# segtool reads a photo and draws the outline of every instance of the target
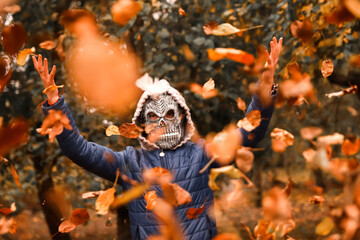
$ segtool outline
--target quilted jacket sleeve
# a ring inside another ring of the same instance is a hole
[[[69,118],[72,130],[65,129],[61,134],[57,136],[57,140],[62,151],[66,156],[70,158],[73,162],[87,170],[97,175],[110,181],[115,181],[116,171],[118,167],[121,170],[125,167],[126,151],[119,152],[115,152],[108,148],[85,140],[80,134],[75,124],[75,122],[65,101],[62,95],[58,101],[58,102],[53,105],[49,105],[47,101],[43,104],[42,109],[46,116],[50,109],[61,110]]]
[[[252,111],[255,110],[260,110],[261,114],[261,122],[259,126],[250,132],[246,131],[245,129],[241,128],[240,129],[242,136],[242,140],[243,144],[242,145],[246,147],[255,147],[257,143],[261,141],[265,135],[266,132],[270,122],[274,109],[274,104],[272,104],[268,106],[263,106],[258,95],[254,94],[251,102],[247,110],[247,111],[246,115]],[[273,93],[275,94],[272,94],[273,102],[275,100],[277,93]]]

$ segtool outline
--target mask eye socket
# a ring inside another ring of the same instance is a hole
[[[175,110],[170,110],[166,113],[165,118],[165,119],[169,120],[173,119],[175,114],[174,111]]]
[[[154,113],[155,112],[151,112],[147,114],[148,118],[152,121],[155,121],[159,119],[159,116]]]

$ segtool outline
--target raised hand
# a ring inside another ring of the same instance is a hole
[[[267,61],[265,65],[266,70],[264,71],[262,75],[261,84],[265,86],[266,88],[270,87],[270,90],[274,80],[274,75],[279,56],[282,48],[283,38],[280,38],[278,42],[276,38],[277,37],[273,37],[272,41],[270,42],[271,52],[266,51],[267,55]]]
[[[45,89],[47,89],[51,86],[55,86],[55,82],[54,79],[56,70],[56,66],[54,64],[51,71],[49,75],[48,66],[48,61],[46,57],[44,60],[44,65],[42,62],[42,56],[40,53],[37,60],[34,56],[32,57],[33,63],[35,68],[39,74],[43,83]],[[49,104],[53,104],[57,102],[59,97],[58,94],[58,89],[55,87],[50,89],[46,92]]]

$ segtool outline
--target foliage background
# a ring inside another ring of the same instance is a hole
[[[269,128],[269,132],[275,127],[283,128],[295,135],[295,144],[282,154],[273,153],[270,146],[271,142],[268,133],[259,146],[267,149],[256,154],[255,166],[250,175],[257,183],[260,196],[263,188],[267,189],[270,185],[264,174],[283,184],[290,175],[296,180],[315,177],[313,172],[306,168],[305,160],[300,153],[311,145],[299,136],[299,130],[306,126],[318,126],[324,129],[324,134],[341,133],[345,135],[349,133],[359,135],[359,115],[354,116],[349,113],[348,106],[358,110],[359,100],[356,94],[334,99],[325,98],[325,93],[336,91],[351,84],[359,84],[358,70],[348,66],[348,59],[351,55],[359,54],[360,42],[357,36],[360,29],[360,21],[356,20],[339,26],[325,25],[324,18],[336,5],[336,1],[270,0],[235,1],[197,0],[191,1],[159,0],[145,1],[141,12],[125,26],[119,26],[111,20],[110,8],[114,1],[110,0],[93,1],[89,0],[34,0],[30,1],[20,1],[21,11],[13,15],[14,21],[22,24],[28,33],[28,38],[25,47],[37,47],[36,51],[49,59],[50,64],[57,64],[56,84],[65,84],[65,97],[81,132],[87,139],[109,147],[115,150],[122,150],[127,144],[138,145],[136,141],[113,136],[109,138],[105,136],[104,129],[111,123],[118,124],[130,121],[132,116],[116,116],[103,114],[81,102],[67,82],[66,72],[56,52],[41,49],[37,45],[45,40],[57,38],[64,30],[57,20],[64,10],[74,8],[84,8],[93,12],[97,17],[101,29],[117,39],[124,36],[142,60],[144,72],[148,72],[152,76],[166,79],[182,92],[191,110],[193,119],[201,135],[222,130],[228,123],[237,121],[245,115],[237,109],[236,100],[239,96],[249,104],[252,97],[248,85],[257,81],[257,77],[245,75],[242,70],[243,65],[229,60],[210,61],[205,49],[219,47],[231,47],[244,50],[256,55],[256,48],[260,45],[264,45],[268,48],[272,36],[284,38],[284,45],[276,75],[276,82],[282,82],[288,62],[297,60],[303,72],[309,73],[315,88],[317,100],[300,106],[283,106],[276,109]],[[92,207],[94,202],[82,200],[80,193],[104,189],[112,185],[80,169],[63,156],[56,143],[50,144],[47,138],[36,133],[35,129],[40,127],[44,118],[40,109],[36,107],[44,100],[42,83],[31,62],[23,67],[17,67],[5,89],[0,95],[0,115],[4,117],[4,123],[16,116],[23,116],[31,121],[31,138],[27,144],[9,153],[6,157],[13,162],[20,176],[23,189],[18,189],[14,183],[9,168],[4,166],[0,167],[0,203],[6,206],[13,202],[17,202],[18,212],[30,211],[32,216],[40,211],[41,205],[36,196],[47,181],[61,189],[65,199],[74,207]],[[310,19],[313,23],[315,31],[313,40],[316,51],[311,55],[302,43],[291,34],[290,25],[294,20]],[[211,20],[219,23],[228,22],[239,28],[260,25],[265,27],[255,30],[247,31],[241,36],[220,37],[205,34],[202,27]],[[215,81],[216,87],[221,92],[217,97],[205,100],[190,91],[187,87],[192,81],[203,85],[211,76]],[[335,73],[331,79],[323,78],[320,71],[321,62],[326,59],[332,59],[335,67]],[[334,179],[323,174],[321,178],[317,178],[318,183],[324,186],[340,186]],[[194,56],[192,61],[187,60],[184,55],[183,45],[189,46]],[[298,232],[299,239],[311,239],[313,233]],[[36,234],[22,233],[21,239],[37,239]],[[179,5],[186,11],[186,17],[178,14]],[[334,155],[341,153],[337,146],[334,150]]]

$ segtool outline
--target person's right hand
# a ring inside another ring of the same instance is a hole
[[[39,74],[43,83],[45,89],[50,86],[55,85],[54,76],[55,78],[56,67],[54,64],[51,71],[49,75],[48,66],[48,61],[46,57],[44,60],[44,65],[42,62],[42,56],[40,53],[37,60],[36,57],[32,56],[34,66],[37,71]],[[54,88],[46,93],[47,95],[48,100],[49,104],[53,104],[57,102],[59,98],[58,88]]]

